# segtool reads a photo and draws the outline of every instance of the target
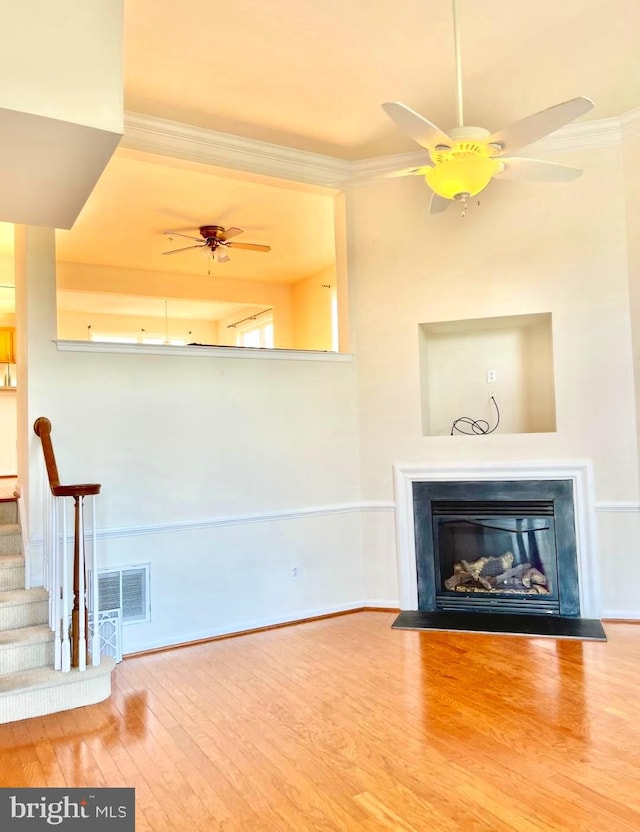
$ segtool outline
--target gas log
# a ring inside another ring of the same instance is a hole
[[[450,591],[467,592],[499,592],[537,594],[549,594],[546,576],[528,562],[514,566],[514,557],[511,551],[499,556],[486,556],[472,562],[464,560],[454,563],[454,573],[444,581],[445,588]]]

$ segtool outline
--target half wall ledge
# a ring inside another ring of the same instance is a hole
[[[144,355],[159,355],[194,356],[214,358],[237,358],[241,359],[315,361],[321,361],[337,363],[352,363],[353,355],[349,353],[338,353],[330,351],[300,350],[293,349],[191,345],[182,346],[167,344],[145,344],[113,343],[53,339],[59,351]]]

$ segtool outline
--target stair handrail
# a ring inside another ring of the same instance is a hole
[[[45,487],[44,533],[45,561],[45,583],[50,595],[50,625],[55,634],[55,667],[67,672],[71,667],[86,670],[88,646],[93,666],[100,664],[100,644],[98,626],[97,565],[95,516],[95,496],[100,493],[101,484],[91,483],[61,485],[51,437],[51,421],[45,417],[39,417],[34,424],[34,431],[41,441],[51,500]],[[92,515],[92,529],[91,566],[94,577],[92,589],[93,634],[90,646],[88,641],[87,566],[84,524],[84,497],[91,497]],[[69,562],[67,548],[67,514],[64,498],[74,499],[73,590],[71,597],[68,584]]]

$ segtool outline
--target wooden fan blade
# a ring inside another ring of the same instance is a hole
[[[443,145],[450,148],[453,144],[453,140],[435,125],[405,105],[399,102],[389,102],[381,105],[386,114],[396,123],[398,127],[409,135],[420,145],[431,152],[438,146]]]
[[[531,181],[571,181],[576,179],[582,174],[582,170],[577,168],[558,163],[542,160],[519,157],[508,158],[502,156],[500,160],[504,166],[504,170],[495,175],[496,180]]]
[[[236,236],[244,232],[241,228],[232,227],[225,230],[219,235],[217,239],[224,241]]]
[[[248,243],[228,242],[227,247],[231,248],[249,250],[256,251],[269,252],[271,249],[271,247],[267,245],[255,244]]]
[[[513,152],[534,142],[557,130],[590,110],[595,106],[593,101],[586,97],[578,97],[561,103],[529,116],[504,128],[490,136],[485,140],[487,144],[495,144],[501,146],[500,155]]]
[[[206,242],[199,245],[188,246],[164,252],[163,251],[163,255],[173,254],[187,250],[197,248],[202,248],[207,246]]]
[[[173,237],[174,236],[184,237],[184,238],[193,240],[201,242],[203,241],[202,237],[198,237],[184,234],[182,233],[170,231],[164,231],[163,233],[164,235]]]

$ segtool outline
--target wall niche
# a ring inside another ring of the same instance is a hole
[[[552,318],[550,313],[531,314],[426,323],[419,324],[419,342],[422,421],[422,433],[426,436],[450,435],[455,420],[465,417],[474,420],[485,420],[491,429],[496,423],[496,409],[491,399],[492,395],[500,411],[500,422],[495,433],[509,434],[551,432],[556,431],[556,416],[553,359]],[[471,432],[471,427],[460,424],[461,428]]]

